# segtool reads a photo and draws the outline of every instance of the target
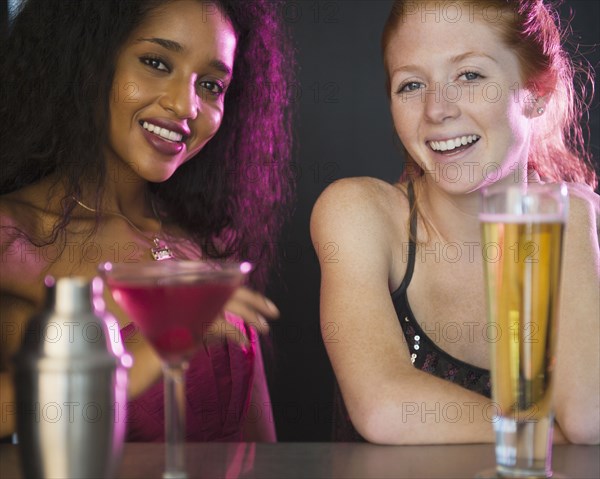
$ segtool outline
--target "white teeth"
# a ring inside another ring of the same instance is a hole
[[[470,135],[464,136],[442,141],[430,141],[429,146],[435,151],[445,151],[452,150],[460,146],[465,145],[472,143],[480,138],[478,135]]]
[[[144,121],[142,126],[146,130],[162,137],[168,140],[173,141],[179,142],[183,139],[183,135],[178,133],[152,124]]]

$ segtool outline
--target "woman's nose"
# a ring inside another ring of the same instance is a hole
[[[434,87],[423,90],[423,96],[422,100],[425,105],[425,115],[431,122],[436,123],[442,122],[447,119],[459,117],[461,111],[458,101],[460,98],[460,90],[450,84],[443,86],[436,84]]]
[[[172,112],[180,119],[195,119],[198,115],[201,103],[199,96],[197,94],[195,76],[188,78],[182,78],[174,79],[168,83],[167,87],[162,95],[160,103],[163,108]]]

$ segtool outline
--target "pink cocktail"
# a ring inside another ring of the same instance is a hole
[[[241,285],[244,275],[251,270],[250,264],[212,261],[164,261],[150,263],[102,264],[100,270],[115,300],[130,317],[162,359],[165,384],[166,469],[163,475],[164,479],[186,478],[183,442],[185,426],[185,372],[188,360],[200,345],[210,326],[233,293]]]
[[[133,283],[123,283],[117,280],[109,280],[109,286],[116,301],[135,322],[144,336],[151,344],[165,362],[178,362],[189,357],[200,343],[212,322],[236,288],[236,284],[232,283],[231,278],[213,278],[208,282],[200,277],[197,282],[182,282],[174,279],[166,284],[154,284],[144,281]]]

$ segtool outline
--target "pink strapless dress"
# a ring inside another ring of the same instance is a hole
[[[186,377],[186,441],[194,442],[215,441],[242,441],[243,422],[249,407],[254,373],[254,361],[258,338],[254,330],[248,327],[238,318],[227,314],[229,321],[246,332],[246,336],[250,339],[250,346],[243,347],[231,341],[203,346],[190,361]],[[128,403],[127,412],[127,441],[159,442],[164,441],[164,382],[160,380],[144,393]],[[124,341],[133,334],[135,327],[131,324],[120,330]]]

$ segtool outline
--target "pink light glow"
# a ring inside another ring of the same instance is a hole
[[[253,267],[251,263],[247,262],[243,262],[240,266],[240,271],[244,274],[251,272]]]

